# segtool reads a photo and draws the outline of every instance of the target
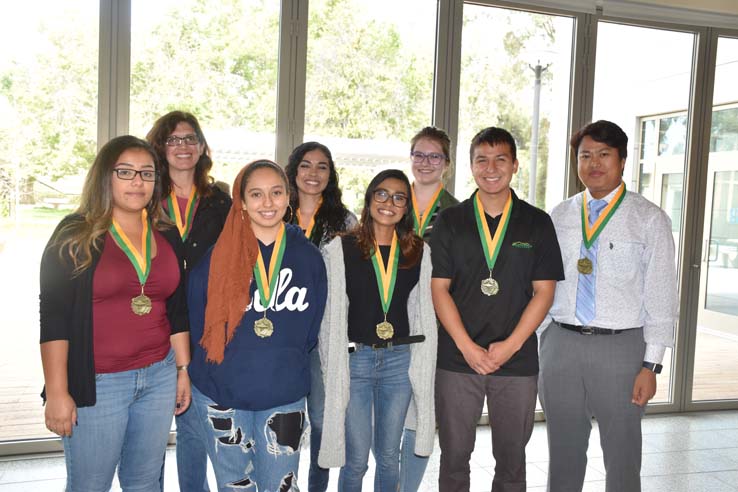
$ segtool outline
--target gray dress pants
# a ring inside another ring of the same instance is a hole
[[[495,461],[495,472],[491,491],[496,492],[526,492],[526,473],[525,448],[532,434],[536,400],[537,376],[523,376],[519,377],[470,374],[436,369],[436,412],[441,453],[439,476],[439,492],[468,492],[470,485],[470,462],[475,443],[477,423],[481,415],[486,397],[492,438],[492,451]]]
[[[553,492],[578,492],[582,490],[587,462],[587,450],[593,417],[597,420],[606,474],[606,492],[639,492],[641,459],[641,420],[644,410],[631,402],[634,381],[642,366],[645,347],[642,329],[633,329],[611,335],[584,335],[562,328],[553,321],[542,334],[540,344],[540,364],[539,393],[546,418],[549,452],[548,491]]]

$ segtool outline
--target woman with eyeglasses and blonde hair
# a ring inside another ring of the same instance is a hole
[[[400,443],[407,411],[411,398],[416,402],[416,439],[414,453],[427,457],[432,451],[435,429],[433,391],[437,338],[437,330],[430,289],[431,269],[430,249],[413,230],[411,187],[406,175],[398,170],[385,170],[376,175],[369,184],[359,226],[352,232],[335,239],[323,249],[328,275],[328,301],[321,329],[319,346],[325,386],[325,407],[319,463],[323,468],[341,466],[338,489],[342,492],[360,491],[371,448],[376,462],[374,491],[396,492],[399,482],[399,463]]]
[[[429,243],[434,222],[441,210],[459,203],[457,199],[443,187],[443,179],[450,168],[450,138],[444,130],[431,126],[421,129],[411,140],[411,167],[414,180],[412,187],[413,217],[415,232]],[[428,456],[419,456],[414,452],[415,442],[416,411],[414,401],[411,401],[403,435],[400,462],[400,492],[418,492],[429,460]]]
[[[41,263],[40,288],[40,341],[45,383],[45,419],[48,430],[62,436],[67,470],[67,490],[108,491],[117,467],[122,490],[158,490],[161,467],[173,414],[183,412],[190,404],[190,382],[186,371],[176,370],[187,366],[190,356],[181,239],[161,209],[160,199],[159,164],[154,150],[144,141],[131,136],[116,137],[102,147],[87,175],[78,210],[61,221],[45,249]]]
[[[147,135],[147,139],[157,152],[162,166],[162,204],[171,221],[176,224],[184,247],[185,268],[188,273],[215,243],[222,229],[231,205],[230,195],[214,184],[209,174],[213,164],[210,155],[210,149],[196,116],[182,111],[172,111],[159,118]],[[176,450],[178,479],[180,488],[189,492],[208,492],[207,473],[207,453],[198,436],[192,411],[186,411],[176,417],[177,433],[177,443]]]
[[[193,397],[192,407],[201,440],[213,464],[219,490],[297,491],[300,450],[308,427],[306,416],[306,397],[310,390],[309,353],[316,344],[326,297],[325,267],[317,248],[308,241],[300,228],[282,221],[289,202],[289,184],[282,168],[272,161],[258,160],[243,168],[233,184],[233,202],[222,233],[215,245],[191,271],[188,284],[188,305],[195,348],[190,366]]]
[[[284,220],[301,227],[307,237],[316,247],[321,248],[337,235],[355,227],[357,223],[356,216],[343,205],[338,175],[332,155],[327,146],[317,142],[306,142],[299,145],[292,151],[285,170],[290,184],[290,206]],[[326,492],[329,480],[329,470],[318,467],[318,454],[322,432],[324,393],[319,354],[317,348],[311,352],[311,391],[308,397],[308,413],[311,425],[310,444],[310,466],[308,480],[308,492]]]

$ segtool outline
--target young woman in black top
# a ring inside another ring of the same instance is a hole
[[[409,180],[400,170],[387,170],[379,173],[370,183],[365,196],[365,205],[359,227],[352,233],[335,239],[326,246],[324,255],[328,271],[329,294],[319,342],[326,391],[324,423],[319,462],[323,466],[343,466],[339,479],[339,491],[360,491],[367,464],[369,449],[373,450],[376,463],[375,491],[396,491],[399,483],[399,455],[402,430],[411,396],[415,398],[418,410],[418,433],[415,453],[428,456],[432,448],[434,431],[432,390],[435,365],[436,328],[430,291],[430,254],[422,239],[413,232],[412,212]]]

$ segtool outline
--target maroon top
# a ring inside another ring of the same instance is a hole
[[[148,315],[140,316],[133,313],[130,306],[132,298],[141,294],[141,288],[136,271],[127,256],[117,245],[110,233],[106,234],[104,248],[93,277],[93,333],[95,373],[111,373],[141,368],[164,359],[169,351],[171,330],[166,311],[166,299],[174,293],[180,280],[177,258],[171,246],[158,231],[154,231],[152,238],[157,244],[157,255],[151,261],[151,272],[146,282],[144,292],[152,300],[152,310]]]

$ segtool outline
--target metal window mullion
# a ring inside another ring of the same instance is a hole
[[[99,57],[98,68],[99,72],[98,91],[98,149],[113,137],[128,133],[130,93],[131,0],[100,0],[99,49]]]
[[[275,160],[284,167],[291,150],[302,142],[304,131],[307,54],[308,20],[309,0],[281,0],[278,72],[276,120]]]
[[[569,135],[573,135],[577,131],[592,120],[596,61],[597,39],[598,16],[591,14],[576,14],[575,22],[574,42],[572,48],[570,86]],[[567,172],[565,181],[566,187],[563,199],[574,195],[584,188],[578,179],[576,157],[573,151],[569,150],[566,156],[567,163],[566,168]]]
[[[437,16],[436,20],[435,59],[432,118],[433,126],[445,129],[451,138],[451,155],[455,157],[458,136],[458,132],[461,56],[461,45],[463,22],[463,0],[438,0]],[[446,188],[453,194],[457,162],[444,178]]]

